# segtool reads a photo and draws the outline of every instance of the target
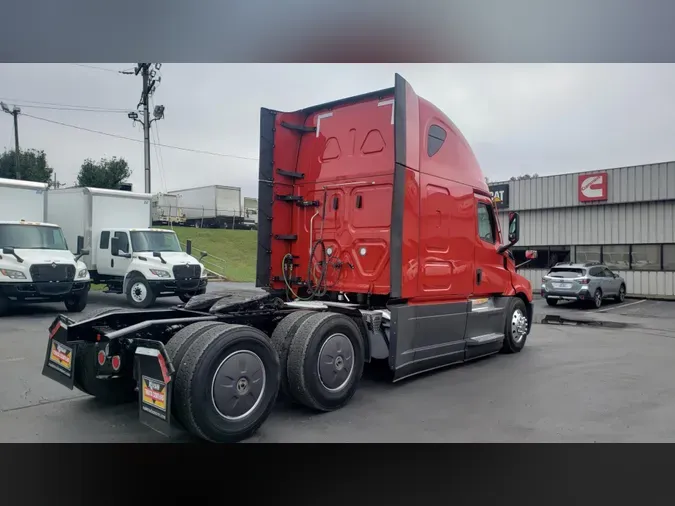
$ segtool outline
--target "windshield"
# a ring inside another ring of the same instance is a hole
[[[585,269],[575,268],[552,268],[548,274],[549,276],[569,278],[574,278],[585,274]]]
[[[131,231],[131,239],[133,251],[140,252],[144,251],[161,252],[182,252],[176,233],[173,232],[143,231],[144,232],[137,231],[135,232]]]
[[[68,248],[62,230],[57,227],[29,225],[7,224],[2,224],[0,227],[0,248],[7,247],[12,247],[16,249],[34,249],[67,250]]]

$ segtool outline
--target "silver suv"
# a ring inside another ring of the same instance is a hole
[[[589,303],[596,308],[601,307],[603,299],[611,298],[619,302],[623,302],[626,294],[626,284],[624,279],[613,272],[603,264],[596,262],[587,263],[559,263],[552,267],[542,280],[541,294],[551,306],[556,305],[559,300],[579,301]]]

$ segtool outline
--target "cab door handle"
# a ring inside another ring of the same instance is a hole
[[[481,283],[482,277],[482,269],[477,269],[476,272],[476,281],[478,285]]]

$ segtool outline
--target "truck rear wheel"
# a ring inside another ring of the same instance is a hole
[[[255,433],[269,415],[277,398],[279,387],[279,363],[277,354],[265,334],[254,328],[242,325],[223,324],[208,330],[195,339],[188,348],[177,372],[174,394],[174,405],[179,414],[179,419],[193,435],[213,442],[232,443],[248,438]]]
[[[508,302],[505,325],[505,336],[502,349],[502,353],[515,353],[520,352],[525,345],[529,323],[527,319],[525,303],[519,297],[514,297]]]
[[[77,347],[75,359],[74,384],[76,388],[87,394],[92,396],[101,401],[108,404],[119,404],[131,402],[137,399],[137,394],[135,390],[136,384],[133,378],[100,379],[96,378],[96,345],[89,343]]]
[[[223,323],[211,321],[200,322],[189,325],[177,332],[168,342],[164,347],[173,365],[177,375],[186,352],[195,339],[214,327],[227,325]],[[181,411],[176,409],[174,404],[173,413],[176,419],[184,425],[181,419]]]
[[[88,301],[88,291],[86,291],[81,294],[70,296],[64,300],[64,304],[68,312],[82,312],[86,308]]]
[[[281,393],[287,396],[289,395],[289,386],[287,372],[287,361],[289,346],[299,326],[310,316],[317,313],[314,311],[307,311],[303,310],[294,312],[284,317],[279,323],[272,334],[271,339],[273,345],[279,357],[280,367],[280,383]]]
[[[156,301],[156,296],[148,282],[144,277],[138,276],[133,276],[127,281],[126,296],[127,302],[134,308],[144,309],[151,306]]]
[[[336,313],[317,313],[306,319],[296,331],[289,348],[287,370],[290,393],[296,401],[306,406],[319,411],[331,411],[340,408],[350,400],[355,392],[364,369],[364,349],[363,338],[357,325],[350,317]]]

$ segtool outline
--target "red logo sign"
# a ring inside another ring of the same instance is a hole
[[[578,198],[579,202],[601,201],[607,201],[608,185],[607,172],[601,173],[580,175],[578,179]]]

